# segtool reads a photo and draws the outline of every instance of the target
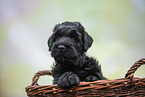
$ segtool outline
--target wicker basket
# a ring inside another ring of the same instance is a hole
[[[143,64],[145,64],[145,58],[143,58],[135,62],[128,72],[126,73],[125,78],[123,78],[112,80],[102,80],[91,82],[80,82],[80,84],[70,89],[62,89],[60,88],[56,85],[38,85],[37,82],[39,78],[39,76],[46,75],[51,75],[51,72],[49,71],[40,71],[36,73],[33,79],[32,85],[27,87],[26,88],[27,95],[30,97],[83,97],[81,96],[86,97],[98,96],[101,97],[133,97],[145,97],[145,78],[134,78],[134,74],[137,69]]]

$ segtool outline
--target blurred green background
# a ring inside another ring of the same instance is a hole
[[[25,87],[31,84],[31,80],[33,76],[37,71],[42,70],[46,70],[51,69],[52,63],[53,65],[53,60],[50,55],[50,52],[48,52],[47,41],[52,32],[52,29],[56,23],[60,23],[64,21],[77,21],[82,23],[86,29],[87,32],[93,37],[94,41],[93,46],[88,50],[87,54],[94,57],[99,60],[101,65],[104,76],[110,79],[115,79],[124,77],[124,76],[127,71],[135,61],[145,56],[145,0],[0,0],[0,97],[27,97],[25,91]],[[40,77],[39,84],[52,84],[52,77],[48,76],[44,77]],[[143,66],[136,72],[135,76],[141,77],[145,77],[145,67]]]

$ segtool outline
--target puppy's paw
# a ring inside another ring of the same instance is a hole
[[[58,81],[58,86],[62,88],[70,88],[80,83],[80,81],[76,74],[74,74],[71,72],[67,72],[62,75],[60,77]]]
[[[97,81],[99,79],[95,76],[91,75],[87,77],[86,77],[85,81],[88,82],[93,81]]]

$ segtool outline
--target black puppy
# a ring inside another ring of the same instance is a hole
[[[91,47],[93,40],[91,36],[87,33],[82,25],[78,22],[64,22],[60,24],[57,24],[54,28],[52,36],[50,37],[48,41],[49,51],[51,51],[51,56],[54,57],[56,63],[55,64],[53,68],[52,72],[54,79],[53,84],[57,84],[62,88],[70,88],[78,84],[79,84],[80,81],[93,81],[98,80],[105,79],[102,74],[101,69],[101,68],[96,60],[87,56],[86,56],[85,52]]]

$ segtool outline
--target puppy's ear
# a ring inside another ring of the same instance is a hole
[[[52,37],[51,35],[47,42],[49,49],[49,51],[51,51],[52,43]]]
[[[76,23],[80,30],[83,35],[83,52],[86,52],[91,46],[93,42],[93,40],[91,36],[85,31],[85,28],[80,24],[82,23],[77,22],[73,22]]]
[[[51,51],[52,43],[53,39],[52,41],[52,37],[51,35],[47,42],[49,49],[49,51]],[[53,32],[57,31],[56,30],[60,25],[61,24],[56,24],[54,28],[53,27]]]
[[[84,46],[83,44],[84,48],[83,51],[84,49],[84,53],[85,52],[90,48],[93,42],[93,40],[91,36],[85,31],[84,32],[83,42]]]

